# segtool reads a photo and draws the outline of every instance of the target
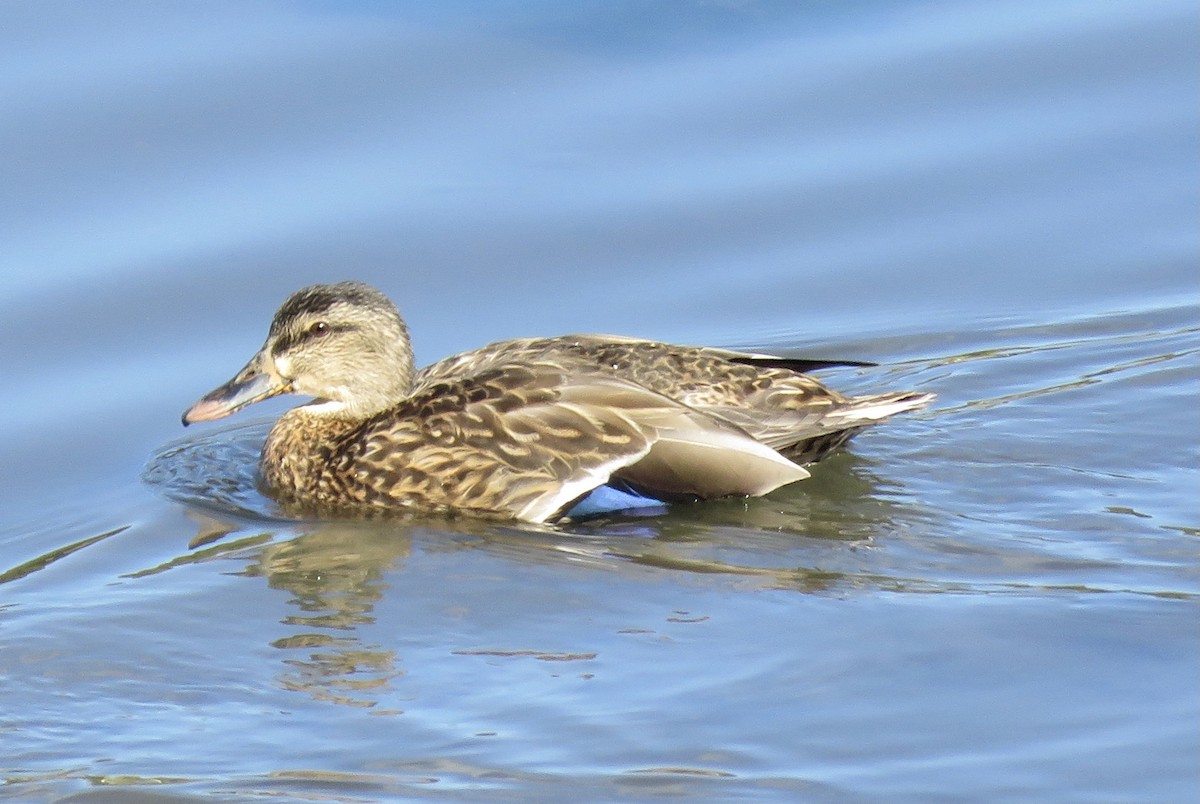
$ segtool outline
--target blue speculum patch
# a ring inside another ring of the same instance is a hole
[[[642,511],[660,511],[667,507],[667,503],[651,497],[643,496],[625,488],[618,488],[608,485],[604,485],[597,488],[577,502],[566,514],[569,518],[578,519],[617,512]]]

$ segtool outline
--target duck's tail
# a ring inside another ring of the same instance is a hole
[[[935,398],[935,394],[909,391],[902,391],[850,398],[846,403],[828,412],[820,421],[822,433],[778,446],[779,452],[791,461],[803,465],[817,462],[841,447],[854,436],[868,427],[896,414],[921,408],[927,405]]]
[[[846,404],[831,411],[823,418],[822,423],[836,427],[841,426],[852,427],[874,423],[896,414],[925,407],[935,398],[936,394],[924,392],[902,391],[850,398]]]

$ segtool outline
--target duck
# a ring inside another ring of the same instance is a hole
[[[561,522],[579,502],[603,487],[662,504],[728,497],[760,496],[810,476],[807,467],[834,451],[860,431],[894,415],[926,406],[935,395],[915,390],[846,397],[807,374],[828,367],[874,365],[857,361],[809,360],[707,347],[684,346],[621,336],[584,334],[504,340],[446,358],[417,371],[408,328],[396,305],[381,291],[357,280],[307,286],[290,295],[274,315],[264,344],[232,379],[203,396],[183,413],[183,425],[221,419],[257,402],[286,393],[312,398],[277,418],[263,444],[259,466],[260,487],[281,505],[299,511],[434,511],[542,523]]]

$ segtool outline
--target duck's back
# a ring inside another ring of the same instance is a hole
[[[757,440],[801,464],[816,461],[838,447],[863,428],[892,414],[922,406],[932,397],[927,394],[901,392],[850,398],[836,392],[797,369],[860,364],[852,361],[823,361],[793,360],[713,348],[682,346],[619,336],[581,334],[546,338],[531,338],[502,341],[448,358],[419,371],[414,382],[416,392],[439,382],[456,380],[509,363],[548,363],[561,367],[566,376],[577,372],[583,382],[598,371],[626,380],[741,428]]]

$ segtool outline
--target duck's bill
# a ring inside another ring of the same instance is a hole
[[[228,416],[249,405],[277,395],[290,392],[291,388],[289,381],[262,370],[258,355],[241,372],[228,382],[205,395],[183,414],[182,421],[185,426],[195,422],[215,420]]]

